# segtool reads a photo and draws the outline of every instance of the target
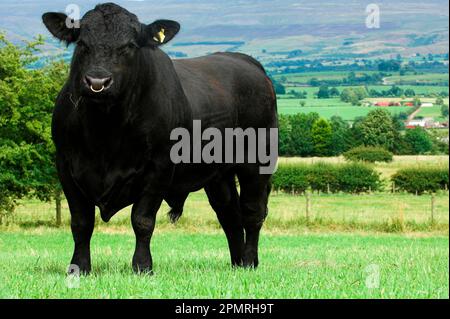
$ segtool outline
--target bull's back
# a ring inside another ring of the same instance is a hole
[[[276,127],[276,99],[273,86],[264,69],[257,61],[247,55],[236,53],[217,53],[205,57],[181,60],[175,60],[174,65],[181,82],[184,91],[190,103],[194,118],[202,120],[202,127],[219,127]]]

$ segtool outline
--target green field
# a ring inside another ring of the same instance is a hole
[[[320,81],[341,80],[347,77],[351,72],[339,71],[335,72],[314,72],[296,73],[276,75],[273,77],[277,80],[285,80],[286,83],[296,83],[302,85],[308,84],[311,79],[316,79]],[[424,74],[409,74],[401,76],[399,75],[393,75],[385,78],[387,84],[392,85],[394,84],[399,85],[413,85],[417,83],[421,85],[432,84],[438,82],[449,82],[449,75],[445,73],[426,73]],[[368,74],[378,73],[375,71],[367,71],[365,72],[355,72],[356,76],[363,73]]]
[[[398,86],[403,90],[411,89],[415,91],[416,95],[424,95],[433,93],[438,94],[442,92],[449,92],[449,88],[445,86],[438,86],[422,85],[418,86],[412,85],[402,85]],[[302,87],[286,86],[286,91],[289,92],[292,90],[300,92],[306,91],[308,95],[308,99],[313,99],[317,93],[319,89],[318,87]],[[370,90],[373,89],[380,92],[389,90],[392,86],[384,85],[370,85],[366,87]],[[347,88],[354,88],[358,86],[335,86],[340,92]],[[289,97],[289,94],[285,95]]]
[[[254,298],[449,298],[449,196],[447,191],[436,194],[433,222],[431,218],[431,196],[382,193],[356,195],[340,194],[311,194],[311,209],[306,219],[306,197],[274,192],[269,200],[269,215],[262,231],[260,250],[260,267],[256,270],[231,269],[226,239],[203,191],[190,194],[183,215],[176,225],[171,224],[167,215],[169,208],[166,203],[161,207],[152,246],[155,274],[151,276],[139,276],[132,273],[131,262],[134,246],[134,237],[130,222],[130,208],[124,209],[107,224],[101,222],[98,211],[92,246],[93,273],[80,279],[79,288],[68,288],[65,272],[71,257],[73,246],[69,225],[70,220],[67,202],[62,205],[62,228],[54,227],[54,205],[33,200],[23,201],[13,216],[7,219],[0,229],[0,298]],[[402,156],[387,164],[376,164],[375,168],[386,178],[401,168],[419,165],[448,165],[448,156]],[[310,158],[283,158],[281,162],[343,162],[342,157],[324,159]],[[379,269],[379,286],[366,285],[372,281],[374,269]]]
[[[444,117],[442,117],[441,108],[441,106],[438,106],[436,105],[432,107],[422,107],[420,111],[417,115],[417,116],[421,116],[425,118],[429,117],[433,118],[437,120],[444,120]]]
[[[0,298],[319,298],[449,298],[449,237],[420,238],[397,236],[344,235],[340,234],[289,236],[278,236],[262,235],[260,247],[260,267],[256,270],[230,269],[227,245],[223,235],[172,233],[156,233],[152,244],[155,272],[153,276],[138,276],[132,273],[130,263],[134,245],[134,238],[130,232],[123,234],[96,233],[92,239],[93,272],[90,276],[81,277],[78,286],[65,277],[67,263],[70,258],[72,242],[69,232],[50,231],[38,234],[16,233],[0,233]]]
[[[295,73],[283,74],[274,76],[275,79],[280,80],[286,78],[286,82],[293,83],[304,84],[308,84],[310,80],[314,78],[320,81],[329,80],[341,80],[349,76],[350,71],[330,71],[328,72],[315,72]],[[379,73],[376,71],[367,71],[363,72],[355,72],[356,77],[360,74],[370,74]]]
[[[307,113],[316,112],[322,117],[330,119],[333,116],[339,116],[348,121],[352,121],[356,118],[361,116],[365,116],[372,110],[376,109],[376,107],[351,106],[346,103],[344,107],[341,102],[341,104],[337,106],[312,106],[314,107],[307,106],[303,107],[295,105],[300,102],[298,100],[278,100],[278,110],[279,114],[292,115],[292,114]],[[396,114],[410,110],[412,108],[406,107],[390,107],[384,109],[388,110],[392,114]],[[332,100],[331,98],[326,100]]]
[[[399,75],[397,76],[393,76],[386,78],[386,81],[390,83],[396,84],[415,83],[420,83],[422,84],[440,82],[447,82],[448,84],[449,78],[449,74],[441,73],[427,73],[425,74],[413,74],[401,76]]]

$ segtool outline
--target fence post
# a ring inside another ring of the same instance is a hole
[[[435,207],[435,202],[436,198],[435,197],[435,193],[432,193],[431,200],[431,223],[434,224]]]
[[[61,190],[56,190],[55,196],[55,200],[56,218],[56,226],[59,227],[60,227],[62,223],[61,220]]]
[[[309,222],[309,218],[311,213],[311,194],[309,190],[307,190],[306,193],[306,218]]]

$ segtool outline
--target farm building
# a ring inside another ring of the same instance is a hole
[[[432,127],[434,126],[434,122],[433,119],[427,118],[423,118],[425,119],[417,119],[411,120],[406,123],[406,128],[411,129],[413,129],[417,127],[427,128]]]
[[[385,101],[381,101],[383,102],[376,102],[375,101],[374,106],[383,107],[387,107],[389,106],[389,102]]]
[[[434,106],[433,103],[429,102],[425,102],[421,104],[421,107],[433,107]]]
[[[401,103],[397,102],[390,101],[392,102],[386,101],[383,101],[379,102],[374,102],[373,106],[384,107],[397,106],[401,106]]]
[[[446,122],[441,123],[436,121],[432,118],[425,118],[423,119],[416,119],[409,121],[405,123],[406,128],[411,129],[413,129],[417,127],[420,127],[428,129],[443,129],[448,127],[448,123]]]

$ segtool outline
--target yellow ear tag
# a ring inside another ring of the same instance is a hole
[[[165,29],[161,29],[161,31],[157,33],[157,37],[156,35],[153,39],[158,42],[163,43],[164,43],[165,37],[166,39],[165,33]]]

